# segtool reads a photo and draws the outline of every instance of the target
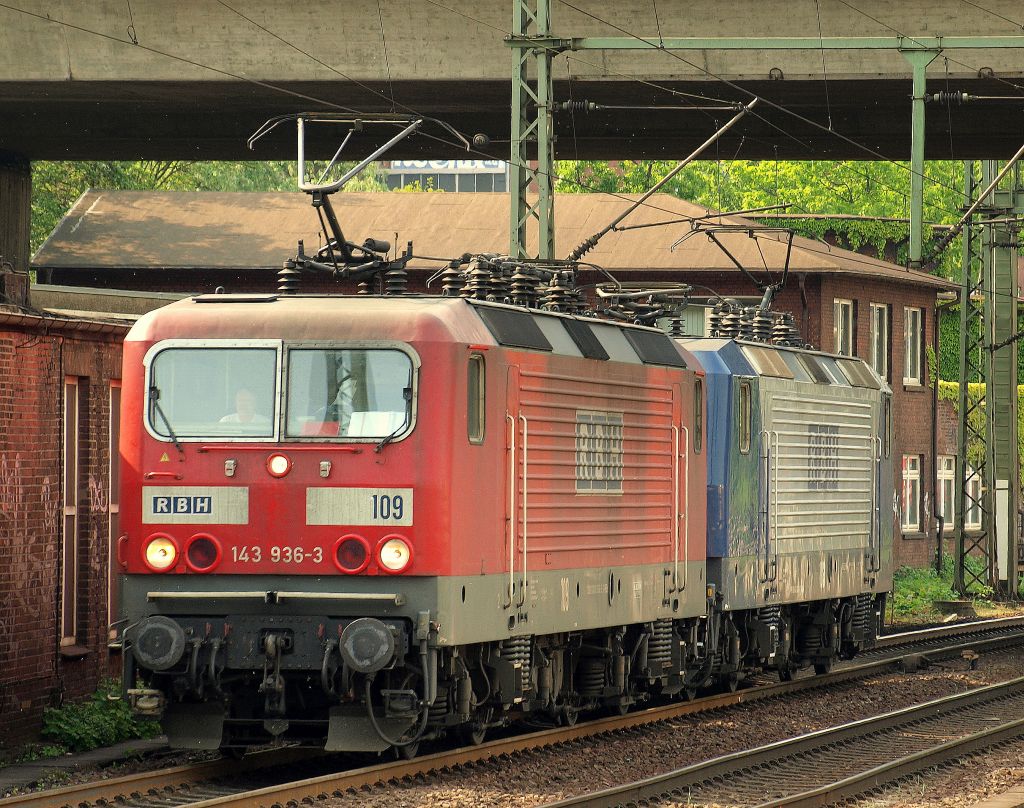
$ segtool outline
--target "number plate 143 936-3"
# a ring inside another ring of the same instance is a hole
[[[318,487],[306,489],[306,525],[332,525],[361,526],[374,525],[411,526],[413,522],[413,488],[335,488]]]

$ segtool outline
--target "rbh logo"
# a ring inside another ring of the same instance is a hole
[[[153,496],[153,514],[212,514],[212,496]]]

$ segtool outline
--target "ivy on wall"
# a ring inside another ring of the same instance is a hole
[[[976,406],[983,399],[985,392],[985,384],[973,383],[968,385],[968,400],[972,408],[969,418],[969,423],[974,430],[985,431],[985,406]],[[1018,457],[1021,468],[1021,485],[1024,486],[1024,385],[1018,385],[1017,394],[1018,416]],[[959,383],[939,379],[938,385],[938,396],[940,400],[950,402],[955,412],[958,412],[959,394]],[[983,461],[984,447],[980,441],[974,440],[968,442],[967,451],[968,463],[977,466]]]
[[[939,341],[938,374],[940,379],[952,382],[959,382],[960,352],[960,309],[958,304],[940,309],[938,317],[939,327]],[[1024,345],[1018,351],[1018,379],[1024,379]],[[1018,331],[1024,331],[1024,314],[1018,312]]]

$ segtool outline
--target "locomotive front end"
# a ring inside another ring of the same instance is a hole
[[[122,440],[122,530],[117,556],[123,573],[122,611],[126,692],[136,713],[159,717],[174,748],[245,747],[278,739],[345,750],[383,750],[414,730],[430,703],[437,603],[436,582],[447,551],[442,531],[418,532],[443,518],[445,494],[421,459],[430,444],[431,466],[445,463],[444,421],[424,428],[418,394],[421,355],[409,339],[386,339],[379,315],[348,316],[343,305],[314,301],[236,300],[220,295],[183,302],[143,319],[125,344],[124,423],[136,425]],[[407,312],[394,314],[416,330]]]

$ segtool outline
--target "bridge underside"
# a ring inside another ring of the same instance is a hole
[[[297,111],[351,107],[364,111],[390,112],[390,106],[364,87],[345,81],[277,82],[274,89],[244,82],[100,81],[0,82],[0,120],[4,121],[1,149],[32,159],[291,159],[296,154],[293,130],[280,130],[259,143],[255,153],[246,148],[247,137],[268,117]],[[811,80],[749,81],[740,86],[786,108],[789,112],[765,104],[723,138],[711,157],[761,159],[907,159],[910,153],[911,81],[903,79]],[[687,102],[660,87],[731,101],[748,101],[751,96],[719,83],[658,81],[659,89],[628,81],[603,79],[555,82],[555,98],[617,106],[680,106],[680,110],[609,109],[556,115],[556,153],[560,159],[669,159],[684,156],[731,116],[731,112],[687,110]],[[437,129],[406,141],[388,156],[394,158],[439,157],[508,158],[510,82],[478,79],[474,81],[399,81],[392,85],[397,112],[416,111],[445,121],[469,137],[480,132],[492,139],[489,146],[466,154],[449,134]],[[1024,141],[1024,98],[1010,102],[978,102],[968,106],[927,105],[926,154],[928,159],[1009,157]],[[958,79],[948,88],[980,95],[1007,95],[1013,89],[996,79]],[[313,138],[316,156],[330,156],[338,142]],[[371,88],[387,95],[393,91],[386,82],[366,82]],[[948,89],[944,80],[929,81],[929,93]],[[354,156],[369,147],[355,139],[350,148]]]

